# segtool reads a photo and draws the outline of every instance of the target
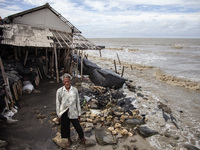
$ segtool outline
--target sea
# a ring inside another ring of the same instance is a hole
[[[136,86],[142,87],[142,91],[146,98],[146,99],[138,97],[138,101],[134,102],[134,104],[143,114],[145,113],[148,119],[147,126],[158,131],[160,134],[146,139],[154,149],[184,149],[184,146],[188,144],[200,148],[200,71],[200,39],[172,38],[91,38],[90,41],[98,46],[105,46],[105,48],[100,51],[96,50],[88,50],[84,52],[88,55],[88,59],[105,69],[111,69],[118,72],[119,74],[123,74],[123,77],[131,81]],[[158,107],[158,102],[161,102],[169,107],[175,120],[176,126],[170,120],[166,121],[164,120],[162,112]],[[134,95],[124,87],[127,96],[133,97]],[[116,67],[115,69],[114,63],[116,63]]]

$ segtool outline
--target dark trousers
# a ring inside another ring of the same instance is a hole
[[[70,121],[76,130],[78,134],[80,139],[82,139],[84,136],[83,130],[80,124],[78,119],[70,119],[68,116],[68,111],[66,111],[61,117],[61,137],[64,138],[70,138]]]

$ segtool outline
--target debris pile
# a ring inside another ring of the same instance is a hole
[[[92,83],[88,83],[82,82],[77,88],[79,89],[80,99],[82,107],[82,114],[80,120],[81,126],[83,127],[85,135],[89,142],[95,141],[95,144],[89,145],[86,144],[85,146],[91,146],[96,144],[101,145],[116,145],[121,139],[125,139],[129,137],[133,137],[138,134],[145,138],[153,135],[158,134],[158,132],[150,129],[145,126],[140,126],[146,124],[147,119],[145,115],[140,113],[138,109],[134,107],[133,102],[137,99],[134,97],[126,97],[122,89],[115,90],[107,88],[101,86],[97,86]],[[62,145],[57,141],[61,140],[58,135],[53,139],[56,144],[62,147]],[[59,126],[59,123],[55,117],[52,121]],[[72,144],[72,147],[76,145],[77,144]],[[137,88],[134,89],[138,92]],[[73,126],[71,131],[74,129]],[[78,137],[76,137],[77,142]]]

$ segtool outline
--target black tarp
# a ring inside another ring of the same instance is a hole
[[[99,66],[94,63],[93,63],[85,58],[83,58],[83,75],[89,75],[91,81],[96,85],[117,89],[121,88],[126,80],[127,79],[125,79],[114,72],[110,70],[105,69],[101,69]],[[79,55],[78,60],[78,68],[80,72],[81,70],[81,58]],[[73,57],[73,59],[76,63],[77,61],[77,55],[74,54]]]

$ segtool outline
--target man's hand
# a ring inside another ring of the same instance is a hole
[[[78,116],[78,120],[80,121],[80,116]]]
[[[59,123],[61,123],[61,118],[57,117],[58,124]]]

